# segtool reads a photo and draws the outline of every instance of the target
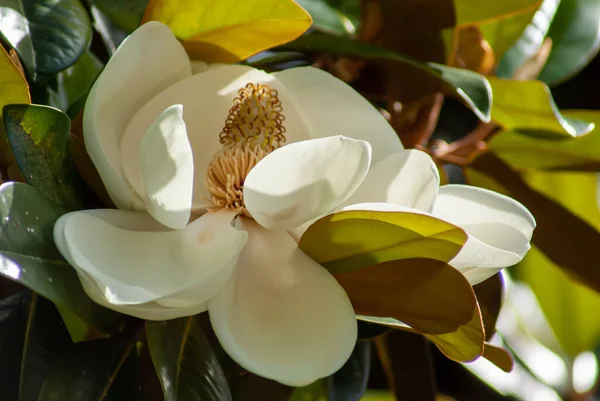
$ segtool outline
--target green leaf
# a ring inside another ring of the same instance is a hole
[[[98,77],[104,66],[102,62],[92,53],[87,50],[79,59],[76,63],[65,70],[59,73],[53,81],[47,85],[48,99],[47,104],[62,110],[64,113],[73,112],[71,108],[79,102],[84,101],[96,78]],[[79,110],[74,113],[69,115],[75,115]]]
[[[34,1],[16,0],[5,0],[0,7],[0,31],[17,51],[25,65],[29,76],[36,80],[39,74],[55,74],[65,69],[76,62],[90,44],[92,33],[91,23],[85,9],[78,0],[38,0]]]
[[[140,392],[137,380],[137,358],[135,342],[115,337],[114,338],[76,343],[63,356],[48,376],[43,385],[39,401],[63,401],[67,400],[88,401],[106,401],[121,400],[134,401],[140,399]]]
[[[198,317],[191,316],[162,322],[152,321],[146,321],[146,330],[148,345],[152,360],[161,382],[166,401],[221,401],[232,400],[226,377],[218,361],[216,356],[204,334],[198,321]]]
[[[353,211],[344,211],[331,214],[320,219],[308,228],[299,241],[299,247],[312,258],[333,273],[347,272],[389,261],[422,257],[447,262],[457,254],[465,243],[467,236],[461,228],[427,215],[403,212]]]
[[[3,116],[4,128],[17,164],[26,182],[41,192],[45,196],[70,210],[83,209],[92,202],[91,198],[72,161],[69,149],[70,121],[67,115],[54,108],[38,105],[8,105],[3,108]]]
[[[323,400],[323,398],[325,387],[325,380],[321,379],[309,385],[299,388],[295,388],[287,400],[288,401],[319,401]]]
[[[362,399],[367,387],[371,365],[371,343],[368,341],[358,341],[348,361],[335,373],[328,378],[328,401],[358,401]]]
[[[260,52],[285,43],[298,37],[308,29],[312,22],[310,15],[293,0],[246,0],[242,2],[235,0],[203,1],[191,2],[187,0],[150,0],[142,22],[154,20],[167,24],[178,38],[182,40],[184,46],[190,55],[194,58],[209,62],[234,62],[242,60]]]
[[[520,169],[531,168],[535,169],[564,170],[600,171],[600,128],[600,113],[596,111],[574,110],[563,111],[563,116],[574,119],[579,119],[592,122],[595,126],[593,130],[585,135],[574,137],[562,137],[558,138],[545,132],[537,132],[503,131],[494,136],[489,143],[489,149],[504,161],[514,168]]]
[[[456,17],[456,24],[461,26],[474,24],[489,20],[506,18],[518,13],[522,13],[529,9],[535,9],[540,5],[541,0],[507,0],[496,2],[491,2],[487,0],[482,0],[458,1],[454,0],[454,5]]]
[[[574,278],[599,292],[600,292],[600,269],[596,269],[597,262],[596,258],[600,235],[598,229],[565,207],[559,202],[531,187],[524,179],[501,160],[491,153],[484,153],[475,159],[470,167],[482,173],[500,184],[507,190],[507,194],[527,207],[536,218],[537,226],[531,243],[538,247],[546,256],[550,260]]]
[[[551,85],[561,82],[574,75],[587,65],[600,49],[600,2],[596,0],[561,0],[556,14],[553,20],[548,33],[553,42],[552,50],[544,68],[539,75],[539,79]]]
[[[493,90],[494,96],[492,111],[492,119],[506,129],[512,129],[546,131],[552,132],[557,136],[566,136],[575,137],[589,132],[594,128],[594,124],[577,119],[562,116],[552,98],[549,88],[543,83],[539,81],[520,81],[488,77]]]
[[[504,287],[502,273],[499,273],[478,284],[473,286],[473,288],[479,304],[486,334],[486,340],[490,341],[496,330],[496,323],[502,305],[504,294]]]
[[[355,33],[356,29],[348,17],[328,4],[328,2],[324,0],[297,0],[298,4],[308,11],[313,20],[313,25],[312,27],[324,32],[340,35],[346,35]]]
[[[0,360],[0,385],[2,389],[3,399],[18,401],[37,401],[41,388],[46,377],[58,360],[71,345],[72,341],[55,306],[49,301],[28,290],[26,290],[0,301],[0,348],[2,356]]]
[[[129,0],[125,1],[121,0],[88,0],[92,5],[96,7],[112,20],[129,32],[133,32],[139,25],[148,2],[148,0]]]
[[[321,33],[309,33],[282,47],[283,49],[295,51],[328,53],[334,55],[372,59],[386,59],[408,64],[446,82],[457,95],[470,107],[481,120],[489,122],[491,114],[492,90],[487,79],[483,76],[474,72],[433,63],[421,63],[385,48],[343,37],[338,37]]]
[[[518,68],[522,66],[528,59],[535,55],[542,44],[547,34],[549,28],[558,8],[559,2],[555,0],[544,0],[542,4],[533,17],[533,19],[529,18],[530,23],[526,27],[522,34],[504,55],[500,61],[496,70],[496,76],[504,78],[512,78]]]
[[[66,213],[65,209],[41,195],[39,191],[25,184],[11,182],[0,185],[0,229],[2,233],[0,237],[0,275],[18,282],[59,305],[65,306],[99,329],[105,331],[112,331],[118,324],[122,315],[95,304],[85,293],[75,272],[62,257],[55,246],[53,236],[53,226],[57,219]]]

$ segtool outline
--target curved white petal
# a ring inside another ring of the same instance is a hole
[[[502,268],[516,264],[521,260],[529,249],[531,237],[536,224],[534,218],[524,206],[509,197],[484,189],[465,185],[447,185],[440,187],[432,215],[461,227],[466,231],[469,236],[466,244],[456,257],[449,264],[463,271],[471,283],[475,284],[494,274]]]
[[[369,168],[371,156],[371,149],[369,143],[339,136],[297,142],[280,148],[267,155],[250,171],[244,183],[244,201],[248,210],[255,220],[264,227],[276,230],[290,230],[312,219],[328,213],[339,205],[353,193],[363,180]]]
[[[292,386],[303,386],[337,371],[348,359],[354,347],[357,336],[357,326],[354,311],[345,292],[329,272],[298,249],[294,240],[286,234],[269,231],[248,220],[244,220],[244,227],[249,233],[248,241],[238,261],[238,265],[229,282],[221,292],[209,302],[209,312],[212,326],[223,348],[237,363],[255,374]]]
[[[351,87],[337,78],[322,70],[310,67],[297,67],[274,73],[273,74],[286,88],[293,97],[295,105],[302,113],[310,129],[310,137],[315,138],[337,135],[341,135],[356,139],[368,141],[373,149],[373,162],[375,163],[392,154],[403,151],[403,146],[396,133],[378,110],[368,101]]]
[[[84,137],[86,148],[104,183],[109,194],[117,207],[123,209],[144,208],[139,196],[131,191],[121,166],[120,150],[121,138],[130,119],[139,108],[158,92],[178,81],[191,75],[190,61],[184,49],[168,27],[158,22],[150,22],[141,26],[120,45],[92,87],[86,102],[83,120]]]
[[[228,116],[240,89],[244,88],[248,83],[269,85],[278,91],[278,96],[283,106],[284,124],[287,130],[285,136],[291,141],[309,138],[304,124],[296,112],[286,91],[273,76],[262,71],[240,65],[220,65],[180,81],[166,89],[146,103],[133,117],[126,129],[121,146],[123,160],[132,159],[136,160],[139,147],[144,134],[159,115],[166,109],[175,104],[182,104],[185,111],[183,118],[187,127],[188,137],[193,151],[195,171],[194,178],[194,203],[198,205],[209,203],[203,197],[210,199],[204,183],[207,167],[215,155],[222,147],[219,138]],[[135,190],[141,191],[141,183],[137,169],[129,163],[124,165],[125,175]]]
[[[144,199],[148,212],[158,221],[168,227],[176,229],[181,229],[185,227],[190,219],[193,191],[194,169],[192,150],[188,140],[185,124],[183,120],[183,107],[179,104],[166,109],[151,126],[142,141],[139,152],[139,167],[143,188]],[[136,160],[123,160],[123,164],[128,163],[136,164]]]
[[[429,212],[433,207],[440,181],[439,173],[435,164],[429,155],[422,151],[411,149],[390,155],[371,167],[363,183],[345,203],[347,205],[358,203],[377,202],[383,202],[392,203]]]
[[[234,213],[224,211],[206,214],[190,224],[184,230],[172,231],[141,231],[159,225],[148,215],[142,213],[112,210],[96,210],[69,213],[58,220],[54,228],[54,238],[59,250],[81,276],[86,276],[93,280],[104,301],[100,303],[116,310],[116,306],[145,304],[152,302],[169,307],[180,306],[197,308],[216,294],[228,279],[247,237],[246,233],[231,226]]]

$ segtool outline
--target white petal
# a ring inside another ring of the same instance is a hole
[[[142,178],[144,199],[148,212],[158,221],[168,227],[176,229],[183,229],[189,221],[192,202],[194,173],[193,156],[191,147],[188,140],[185,124],[183,120],[183,109],[181,105],[175,105],[164,111],[149,129],[142,141],[139,154],[139,164],[140,174]]]
[[[371,151],[369,143],[339,136],[297,142],[283,147],[267,155],[250,171],[244,183],[244,201],[247,208],[256,221],[266,228],[278,230],[290,230],[312,219],[330,212],[352,194],[364,179],[370,165]]]
[[[298,249],[293,239],[286,234],[269,231],[248,220],[244,220],[244,227],[249,233],[248,241],[239,259],[237,269],[223,291],[209,302],[209,312],[212,326],[223,348],[238,364],[253,373],[292,386],[303,386],[337,371],[348,359],[354,347],[357,336],[357,325],[353,309],[345,292],[330,273]]]
[[[363,183],[344,204],[348,205],[356,203],[377,202],[383,202],[392,203],[429,212],[433,208],[439,184],[439,173],[435,164],[429,155],[422,151],[410,149],[390,155],[371,167]]]
[[[120,149],[121,139],[129,121],[137,110],[152,97],[163,89],[182,79],[191,75],[190,61],[185,50],[166,25],[156,22],[150,22],[141,26],[121,44],[94,84],[86,101],[83,124],[84,136],[86,148],[104,183],[111,198],[119,208],[130,209],[144,206],[140,198],[132,192],[126,180],[121,166]]]
[[[350,86],[325,71],[310,67],[297,67],[274,73],[273,74],[286,88],[293,97],[295,105],[302,113],[310,129],[310,137],[315,138],[337,135],[341,135],[356,139],[368,141],[373,149],[373,162],[375,163],[388,156],[402,151],[403,146],[396,133],[378,110]]]
[[[180,305],[182,299],[189,306],[196,306],[206,302],[225,284],[247,237],[246,233],[231,226],[234,214],[229,212],[208,213],[187,226],[184,230],[172,231],[140,231],[140,228],[152,228],[151,217],[141,213],[110,210],[97,210],[70,213],[60,218],[54,229],[55,242],[63,255],[81,275],[87,275],[94,281],[105,301],[100,303],[112,306],[142,304],[155,302],[164,306],[172,306],[171,299]],[[116,216],[120,220],[114,225]],[[142,227],[137,226],[138,221]]]
[[[289,141],[308,138],[304,124],[292,106],[285,89],[281,87],[272,75],[246,66],[238,65],[219,65],[180,81],[163,91],[148,102],[135,114],[125,132],[121,146],[124,171],[129,182],[137,191],[141,191],[141,181],[137,169],[130,163],[124,163],[128,160],[136,160],[139,147],[144,134],[159,115],[166,109],[175,104],[182,104],[185,111],[184,119],[193,153],[195,170],[194,179],[194,204],[208,203],[202,197],[210,197],[204,183],[207,167],[215,155],[222,147],[219,137],[239,90],[249,83],[258,84],[266,84],[277,90],[279,98],[282,103],[285,119],[286,135]]]
[[[191,60],[191,64],[192,74],[196,74],[204,72],[209,68],[208,64],[205,62],[197,60]]]
[[[535,224],[534,218],[524,206],[509,197],[487,190],[471,186],[459,185],[447,185],[440,187],[437,199],[432,214],[437,217],[459,226],[465,230],[469,236],[467,242],[463,248],[450,264],[463,271],[471,283],[475,284],[494,274],[502,268],[514,265],[519,262],[530,248],[530,242]]]

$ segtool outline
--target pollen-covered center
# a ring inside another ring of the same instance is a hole
[[[210,193],[213,209],[229,209],[249,216],[243,202],[243,189],[244,181],[251,169],[265,156],[282,145],[285,141],[285,133],[283,109],[277,91],[266,85],[248,83],[245,87],[239,90],[227,117],[223,128],[219,136],[219,140],[223,145],[223,149],[217,153],[208,168],[205,178],[205,183]]]

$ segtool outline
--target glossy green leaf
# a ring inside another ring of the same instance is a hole
[[[336,279],[347,293],[357,315],[384,318],[383,325],[388,322],[401,321],[423,334],[436,334],[451,333],[470,321],[477,306],[476,300],[472,287],[463,275],[447,263],[432,259],[419,258],[395,260],[356,270],[335,274]],[[394,320],[385,321],[389,318]]]
[[[69,149],[70,121],[67,115],[54,108],[38,105],[6,105],[2,111],[4,128],[18,167],[26,182],[41,192],[45,196],[70,210],[83,209],[91,204],[92,200],[72,161]]]
[[[296,51],[325,53],[342,56],[355,57],[371,59],[386,59],[408,64],[446,82],[457,95],[471,108],[480,119],[486,122],[490,120],[492,97],[492,90],[487,79],[483,76],[474,72],[433,63],[421,63],[385,48],[347,38],[317,33],[309,33],[284,46],[284,49]]]
[[[0,359],[0,385],[2,389],[2,397],[7,400],[24,401],[36,401],[46,377],[58,360],[71,345],[72,341],[55,306],[49,301],[28,290],[26,290],[0,301]]]
[[[366,390],[369,378],[371,365],[371,342],[367,341],[358,341],[348,361],[335,373],[329,377],[327,385],[328,391],[327,401],[357,401],[361,400]]]
[[[566,117],[561,115],[551,95],[549,88],[543,83],[539,81],[519,81],[490,77],[489,81],[493,89],[494,97],[492,111],[492,119],[506,129],[512,129],[546,131],[553,133],[557,136],[574,137],[590,132],[594,127],[593,123],[573,118]]]
[[[333,273],[347,272],[389,261],[412,258],[428,258],[446,262],[450,260],[459,252],[467,238],[465,232],[459,227],[427,215],[403,212],[353,211],[345,211],[331,214],[320,219],[308,228],[299,241],[299,247],[306,253]]]
[[[57,108],[70,115],[73,116],[80,111],[71,109],[84,101],[95,80],[103,69],[104,65],[94,54],[88,51],[84,53],[76,63],[58,74],[46,87],[48,94],[47,104]]]
[[[187,0],[150,0],[143,18],[143,22],[154,20],[167,24],[178,38],[182,40],[184,46],[192,58],[210,62],[234,62],[242,60],[260,52],[285,43],[298,37],[310,27],[312,22],[310,15],[293,0],[245,0],[241,3],[237,0],[201,1],[191,2]]]
[[[139,25],[149,0],[129,0],[125,1],[121,0],[89,0],[90,3],[101,11],[113,21],[123,28],[130,32],[134,31]]]
[[[352,22],[343,13],[329,5],[327,1],[323,0],[297,0],[298,4],[308,11],[314,21],[312,27],[321,31],[339,35],[344,35],[353,34],[356,30]]]
[[[232,397],[228,385],[227,380],[214,352],[204,334],[198,321],[198,317],[191,316],[162,322],[152,321],[146,321],[146,332],[150,354],[162,385],[165,401],[231,401]]]
[[[5,183],[0,186],[0,229],[2,233],[0,237],[0,275],[18,282],[59,305],[69,308],[96,327],[104,331],[112,331],[118,324],[122,315],[95,304],[84,292],[76,273],[61,256],[55,246],[53,236],[53,226],[57,219],[67,212],[64,208],[46,198],[38,191],[32,187],[21,183]]]
[[[553,41],[552,50],[544,68],[539,75],[539,79],[551,85],[561,82],[574,75],[587,65],[600,49],[600,2],[596,0],[561,0],[556,14],[549,29],[548,35]]]
[[[111,401],[115,400],[132,401],[140,400],[140,390],[137,380],[137,358],[135,342],[116,337],[113,338],[76,343],[64,355],[52,370],[45,381],[39,399],[41,401],[63,401],[67,400],[88,401]]]
[[[592,122],[595,126],[592,131],[584,135],[576,137],[556,137],[543,132],[524,133],[517,130],[513,131],[503,131],[494,136],[489,143],[489,149],[512,167],[520,169],[527,168],[557,170],[573,170],[600,171],[600,113],[596,111],[569,110],[561,112],[565,117]]]
[[[79,0],[39,0],[35,1],[19,0],[5,0],[0,5],[0,31],[17,51],[25,65],[29,76],[35,79],[41,74],[55,74],[74,64],[88,47],[91,40],[92,32],[91,24],[86,11]]]
[[[360,0],[327,0],[328,4],[341,12],[350,19],[356,28],[358,29],[360,25],[361,21],[361,12],[362,12]]]
[[[559,2],[555,0],[544,0],[542,4],[532,17],[522,34],[504,55],[501,59],[496,70],[496,75],[505,78],[512,78],[518,68],[522,66],[529,58],[535,55],[542,44],[545,38],[558,8]]]

